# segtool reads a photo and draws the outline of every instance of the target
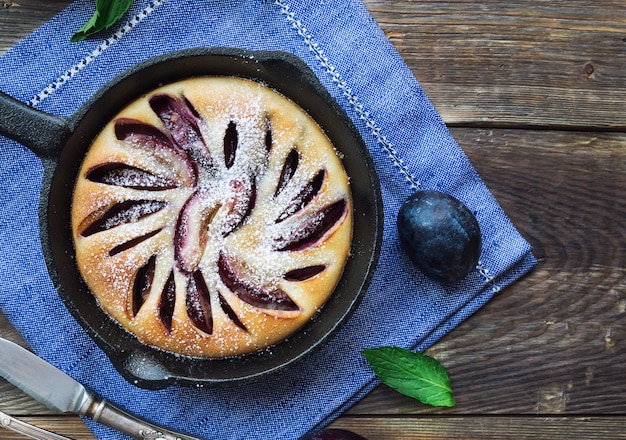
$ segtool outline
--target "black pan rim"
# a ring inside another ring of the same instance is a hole
[[[41,214],[42,242],[49,270],[63,302],[74,317],[109,358],[114,366],[127,381],[141,387],[155,389],[173,385],[196,386],[228,386],[248,383],[282,370],[300,361],[321,347],[342,328],[358,306],[372,279],[381,249],[383,224],[382,199],[377,173],[366,146],[353,123],[304,62],[290,53],[277,51],[248,51],[235,48],[193,48],[157,56],[135,66],[114,78],[89,99],[68,121],[73,131],[57,162],[45,160],[46,176],[42,189]],[[340,153],[352,155],[345,158],[344,163],[352,182],[360,181],[352,186],[355,203],[355,236],[358,228],[367,230],[353,241],[352,253],[339,286],[325,307],[302,329],[288,340],[266,350],[230,359],[208,359],[180,356],[143,345],[98,308],[100,315],[93,311],[93,300],[87,305],[81,303],[76,292],[84,292],[86,288],[80,276],[76,279],[76,269],[72,253],[67,253],[67,235],[71,233],[65,212],[69,212],[67,202],[54,199],[59,192],[71,192],[82,159],[77,161],[76,156],[86,151],[86,139],[91,140],[103,124],[95,130],[93,119],[108,121],[120,109],[135,98],[161,84],[199,75],[200,70],[204,76],[213,75],[239,76],[258,81],[280,92],[309,112],[335,144],[337,137],[350,140],[350,146],[337,146]],[[335,304],[341,305],[341,310],[332,322],[324,322],[325,310]],[[240,66],[240,70],[222,67],[225,60]],[[290,79],[286,85],[275,78],[283,74]],[[197,74],[182,73],[181,63]],[[299,341],[311,334],[315,335],[306,343]],[[102,115],[101,108],[107,108],[109,115]],[[202,66],[208,59],[214,62]]]

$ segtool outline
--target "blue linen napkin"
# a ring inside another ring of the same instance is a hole
[[[279,0],[136,0],[124,20],[107,32],[83,43],[69,43],[70,35],[93,14],[94,0],[78,0],[1,57],[0,68],[0,90],[39,109],[60,116],[69,116],[110,78],[148,57],[179,49],[202,46],[220,46],[290,51],[305,61],[356,124],[368,147],[379,174],[385,210],[385,229],[380,261],[370,287],[359,309],[341,332],[319,351],[297,366],[256,383],[223,389],[199,389],[175,387],[157,391],[138,389],[121,378],[101,352],[66,311],[49,278],[40,249],[37,210],[42,172],[40,160],[23,146],[0,136],[0,309],[37,353],[114,403],[146,419],[207,438],[232,439],[291,439],[327,424],[379,384],[359,352],[365,348],[391,344],[422,351],[442,337],[501,290],[531,269],[535,262],[529,246],[507,218],[445,126],[409,69],[359,0],[337,0],[297,2]],[[452,289],[426,279],[407,259],[400,247],[395,229],[395,217],[403,200],[418,188],[442,190],[464,201],[477,216],[484,238],[479,267]],[[97,439],[126,439],[122,435],[87,420]]]

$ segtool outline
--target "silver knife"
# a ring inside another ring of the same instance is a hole
[[[67,412],[89,417],[97,422],[117,430],[138,440],[202,440],[197,437],[171,431],[140,419],[131,415],[98,396],[68,375],[45,361],[26,349],[5,339],[0,338],[0,376],[50,409],[63,413]]]

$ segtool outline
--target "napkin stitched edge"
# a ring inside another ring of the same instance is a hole
[[[29,106],[35,107],[54,93],[106,50],[121,39],[136,26],[138,25],[167,0],[152,0],[147,5],[119,27],[116,32],[106,39],[77,63],[73,65],[55,80],[34,96],[28,103]]]

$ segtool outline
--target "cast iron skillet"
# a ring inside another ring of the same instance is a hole
[[[0,96],[0,133],[27,146],[42,159],[44,170],[39,216],[42,247],[48,269],[61,298],[70,312],[103,351],[126,380],[143,388],[159,389],[173,384],[198,386],[238,384],[258,379],[295,363],[316,349],[341,327],[356,308],[369,284],[378,259],[382,237],[383,217],[379,183],[372,161],[360,136],[350,120],[304,63],[292,55],[284,52],[252,52],[229,48],[197,48],[165,54],[137,65],[110,81],[69,118],[63,119],[36,110],[6,95]],[[316,120],[342,155],[345,168],[350,177],[354,203],[354,237],[350,257],[337,289],[323,308],[304,328],[284,342],[260,352],[228,359],[212,360],[178,356],[143,345],[133,336],[125,331],[99,308],[77,269],[71,233],[70,209],[73,189],[80,165],[93,139],[107,122],[120,110],[137,97],[163,84],[190,77],[204,75],[221,75],[245,77],[262,82],[296,102]]]

